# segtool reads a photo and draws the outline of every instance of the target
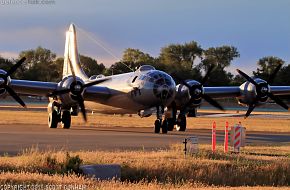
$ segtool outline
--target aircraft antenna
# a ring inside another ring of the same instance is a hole
[[[80,31],[86,36],[90,39],[97,45],[100,47],[106,52],[114,58],[114,59],[119,60],[121,60],[118,57],[114,55],[114,54],[110,49],[105,47],[105,45],[104,45],[93,36],[87,32],[83,29],[76,25],[75,25],[78,29]],[[130,67],[121,61],[120,62],[120,63],[127,67],[129,69],[133,72],[135,71]]]

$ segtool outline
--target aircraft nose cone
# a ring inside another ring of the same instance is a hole
[[[155,96],[156,97],[160,100],[162,101],[160,102],[165,102],[173,98],[175,90],[175,84],[173,80],[169,75],[162,73],[157,75],[159,76],[159,78],[155,80],[153,88],[153,92]]]

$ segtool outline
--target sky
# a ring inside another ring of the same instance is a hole
[[[237,47],[241,57],[236,59],[228,70],[232,72],[237,68],[250,72],[256,70],[258,59],[267,56],[276,56],[284,60],[288,65],[290,61],[290,0],[284,0],[164,0],[55,0],[0,0],[0,55],[6,57],[17,57],[20,51],[34,49],[39,46],[50,49],[59,56],[63,56],[65,39],[65,32],[71,23],[76,24],[78,37],[79,50],[81,54],[90,56],[94,58],[108,66],[121,58],[123,51],[127,48],[137,48],[153,56],[158,56],[161,48],[169,44],[196,41],[204,48],[226,45],[231,45]],[[90,37],[95,39],[116,56],[111,55],[98,46]]]

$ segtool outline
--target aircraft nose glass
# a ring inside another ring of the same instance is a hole
[[[170,78],[164,74],[160,73],[155,73],[150,77],[152,77],[157,80],[155,80],[153,88],[153,92],[156,97],[161,100],[166,100],[172,97],[173,94],[173,90],[172,86],[173,84]]]

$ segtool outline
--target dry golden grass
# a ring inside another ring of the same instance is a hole
[[[142,151],[121,151],[109,152],[105,151],[77,152],[69,152],[73,156],[77,155],[82,159],[84,164],[94,164],[113,163],[120,164],[122,168],[122,182],[114,181],[104,182],[96,181],[72,174],[67,175],[57,171],[52,175],[48,175],[48,163],[47,158],[55,159],[57,164],[63,163],[66,158],[66,152],[60,151],[39,152],[37,148],[26,150],[20,155],[14,157],[4,156],[0,157],[0,170],[2,171],[0,179],[0,184],[7,183],[18,184],[22,183],[39,184],[72,184],[85,185],[91,188],[104,189],[190,189],[198,187],[202,189],[214,187],[214,189],[225,189],[229,186],[236,186],[243,190],[247,186],[260,186],[251,189],[264,189],[266,185],[270,190],[272,185],[277,186],[290,186],[290,158],[289,154],[290,146],[262,147],[246,147],[240,155],[219,153],[222,152],[222,147],[218,145],[216,154],[211,154],[209,145],[200,145],[200,153],[196,155],[184,157],[182,149],[183,147],[179,145],[175,145],[168,150],[152,151],[148,152]],[[53,167],[54,170],[59,170],[59,167]],[[270,152],[275,155],[269,155]],[[287,189],[287,187],[283,187],[282,189]]]
[[[36,149],[29,150],[20,155],[14,157],[6,156],[0,157],[0,169],[2,172],[0,176],[0,184],[20,184],[24,183],[35,184],[81,184],[92,189],[190,189],[194,188],[203,189],[273,189],[272,185],[290,186],[290,146],[249,146],[244,149],[242,155],[210,154],[210,145],[200,145],[201,152],[197,155],[192,157],[184,157],[181,146],[177,145],[168,150],[164,150],[147,152],[141,151],[122,151],[108,152],[104,151],[84,152],[72,152],[71,155],[79,155],[85,164],[112,163],[120,164],[122,167],[122,181],[96,181],[72,174],[64,175],[60,171],[56,171],[53,175],[47,171],[51,169],[60,170],[60,167],[52,168],[47,168],[47,158],[52,158],[61,164],[65,159],[66,153],[61,151],[40,152]],[[289,119],[259,118],[249,118],[246,120],[239,118],[227,117],[229,118],[190,118],[188,121],[188,128],[210,129],[213,121],[217,121],[217,128],[222,130],[227,120],[231,125],[240,121],[249,131],[273,131],[290,132],[290,124]],[[155,119],[154,117],[140,119],[138,115],[120,115],[88,114],[88,124],[83,123],[81,117],[73,117],[73,126],[87,125],[92,126],[96,126],[145,127],[151,127]],[[9,126],[9,124],[47,124],[47,113],[42,111],[4,111],[0,111],[2,120],[0,121],[1,127]],[[218,152],[222,152],[222,147],[218,146]],[[289,187],[281,187],[278,189],[290,189]],[[248,187],[245,185],[256,186],[254,187]],[[238,186],[232,188],[226,186]]]
[[[273,118],[256,118],[250,117],[246,119],[239,117],[208,118],[204,117],[200,118],[188,118],[188,123],[187,127],[194,129],[210,129],[213,121],[216,121],[218,130],[224,130],[225,123],[227,120],[231,126],[241,121],[242,125],[246,127],[247,131],[261,131],[284,132],[290,132],[290,119]],[[155,117],[144,118],[140,118],[139,116],[134,114],[132,115],[124,114],[126,115],[101,114],[97,113],[93,114],[88,113],[88,122],[84,123],[80,116],[76,117],[72,117],[72,126],[93,126],[108,127],[112,126],[127,127],[153,127]],[[0,110],[1,118],[0,124],[28,124],[47,124],[47,113],[44,111],[12,111]],[[286,114],[285,112],[280,114]]]

